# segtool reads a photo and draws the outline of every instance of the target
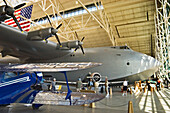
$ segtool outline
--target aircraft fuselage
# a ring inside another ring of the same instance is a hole
[[[123,80],[126,78],[129,82],[133,82],[136,80],[142,80],[146,79],[150,76],[158,69],[159,63],[157,60],[152,57],[142,53],[136,52],[130,49],[119,49],[112,47],[99,47],[97,48],[85,48],[85,55],[82,54],[80,50],[76,52],[77,53],[71,55],[67,55],[61,58],[58,58],[50,62],[74,62],[78,61],[83,62],[90,62],[88,61],[94,62],[98,62],[102,63],[102,66],[94,67],[96,68],[91,68],[84,70],[72,72],[67,72],[69,73],[68,76],[69,81],[77,81],[79,76],[80,77],[83,79],[84,79],[89,72],[93,73],[96,72],[100,73],[103,77],[107,76],[109,81],[118,80]],[[57,79],[58,80],[64,80],[64,77],[57,73],[52,73]],[[51,73],[44,73],[45,75]]]

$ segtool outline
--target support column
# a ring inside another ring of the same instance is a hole
[[[161,65],[158,72],[159,77],[168,78],[169,80],[168,76],[170,76],[170,41],[169,43],[170,39],[170,13],[169,15],[170,9],[170,4],[168,0],[155,0],[156,11],[155,20],[155,28],[156,36],[155,43],[156,55],[156,59],[160,61]]]

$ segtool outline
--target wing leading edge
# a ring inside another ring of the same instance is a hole
[[[20,64],[4,65],[0,65],[0,71],[4,71],[9,72],[13,71],[18,72],[61,72],[72,71],[79,70],[83,69],[90,68],[102,65],[102,63],[90,62],[75,62],[77,63],[73,62],[75,63],[36,63],[24,64]]]

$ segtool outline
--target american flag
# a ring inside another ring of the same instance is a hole
[[[23,30],[28,32],[30,29],[31,25],[30,21],[26,20],[25,20],[17,15],[20,15],[28,19],[32,18],[31,17],[33,5],[30,6],[26,7],[15,11],[14,14],[18,21],[22,29]],[[10,19],[5,20],[5,23],[13,27],[18,28],[18,27],[13,19],[14,18],[10,18]]]

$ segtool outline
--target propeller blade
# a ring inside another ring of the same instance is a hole
[[[74,52],[78,51],[76,50],[80,48],[78,47],[80,47],[83,54],[85,54],[84,50],[82,45],[79,45],[79,46],[75,48]]]
[[[20,30],[23,31],[18,21],[15,16],[16,15],[12,15],[13,19],[17,25]]]
[[[45,42],[48,43],[48,41],[49,40],[45,39]]]
[[[82,43],[85,38],[84,36],[81,41]]]
[[[75,30],[75,32],[77,39],[78,40],[79,40],[77,32]]]
[[[76,52],[78,48],[81,48],[82,53],[85,54],[82,44],[83,44],[83,39],[84,41],[85,37],[82,38],[80,42],[78,36],[78,35],[76,31],[75,30],[75,34],[78,40],[78,44],[79,42],[78,47],[76,47],[74,51]]]
[[[7,6],[8,6],[6,1],[4,0],[3,0],[6,5]]]
[[[57,35],[55,33],[55,36],[60,46],[61,46],[60,40],[59,39]]]
[[[83,47],[81,46],[83,45],[79,45],[81,49],[83,54],[85,54],[84,51]]]
[[[20,8],[26,5],[26,3],[21,3],[23,4],[20,4],[14,7],[15,10]]]
[[[52,24],[48,16],[49,15],[46,16],[51,26],[52,26]]]
[[[79,47],[75,48],[74,52],[75,51],[76,52]]]
[[[53,27],[49,17],[47,16],[49,15],[46,16],[53,30],[55,30],[59,29],[60,28],[62,24],[61,24],[55,29]],[[57,32],[52,32],[53,36],[54,34],[60,46],[62,47],[61,43],[56,33]]]
[[[17,6],[14,8],[13,8],[9,6],[8,5],[6,1],[7,0],[3,0],[6,5],[6,9],[4,10],[6,10],[6,14],[12,17],[15,22],[20,30],[23,31],[19,23],[14,14],[15,9],[21,8],[21,7],[25,5],[26,3],[21,4]]]
[[[59,29],[62,25],[62,22],[61,24],[55,29]]]

